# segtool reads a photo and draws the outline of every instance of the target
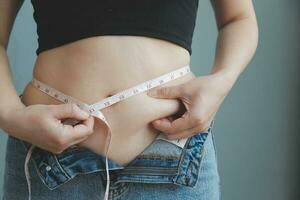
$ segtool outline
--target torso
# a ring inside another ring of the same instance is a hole
[[[91,104],[99,101],[107,97],[137,84],[184,66],[190,63],[190,56],[187,50],[182,47],[168,41],[152,38],[140,36],[110,36],[106,35],[87,38],[45,51],[39,54],[35,63],[33,72],[33,76],[39,80],[57,89],[86,103]],[[153,141],[160,131],[153,128],[151,124],[153,120],[175,114],[180,110],[180,101],[175,99],[161,99],[150,97],[144,92],[131,97],[106,108],[101,110],[107,119],[112,129],[112,137],[108,157],[112,160],[122,165],[125,165],[132,160],[146,148]],[[61,102],[40,91],[28,82],[23,92],[22,100],[25,105],[40,104],[61,104]],[[103,154],[103,147],[106,135],[104,133],[106,126],[98,120],[95,120],[94,133],[86,140],[78,145],[86,147],[99,154]],[[164,84],[166,86],[180,84],[195,78],[194,74],[191,72],[184,76]]]

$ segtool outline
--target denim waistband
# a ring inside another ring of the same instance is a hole
[[[171,183],[193,187],[196,183],[201,165],[204,151],[203,150],[204,143],[211,134],[214,121],[213,120],[208,130],[197,134],[189,138],[183,148],[178,147],[180,150],[174,153],[170,153],[166,152],[165,154],[158,153],[155,150],[163,140],[156,140],[150,145],[140,154],[126,166],[122,166],[113,161],[108,159],[109,168],[112,174],[111,180],[115,182],[132,182],[155,183]],[[75,146],[66,150],[60,154],[55,154],[39,148],[38,147],[33,150],[31,159],[33,162],[38,175],[44,184],[51,190],[52,190],[69,181],[79,174],[84,174],[105,171],[105,157],[97,154],[83,147]],[[24,141],[22,141],[26,150],[29,150],[31,144]]]

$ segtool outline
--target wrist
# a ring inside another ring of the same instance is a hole
[[[238,75],[236,71],[224,69],[219,69],[221,70],[216,70],[211,73],[211,74],[219,79],[223,87],[229,90],[232,88],[238,77]]]
[[[4,128],[8,125],[11,120],[14,120],[13,114],[18,110],[22,109],[26,107],[23,103],[20,103],[16,104],[7,106],[3,106],[0,110],[0,128]]]

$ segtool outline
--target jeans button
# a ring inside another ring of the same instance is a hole
[[[52,169],[51,166],[47,165],[49,166],[46,166],[46,171],[50,171]]]

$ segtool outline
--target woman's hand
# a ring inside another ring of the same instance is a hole
[[[152,123],[155,128],[165,133],[167,138],[173,140],[192,136],[200,132],[207,131],[215,115],[227,94],[232,86],[232,83],[226,80],[225,78],[218,74],[214,74],[210,75],[197,77],[183,84],[165,87],[161,86],[150,90],[146,93],[150,96],[158,98],[176,98],[180,99],[186,108],[186,112],[179,118],[174,120],[170,117],[154,120]]]
[[[46,150],[56,154],[60,153],[70,146],[84,141],[87,137],[93,133],[94,117],[79,108],[76,104],[69,103],[67,104],[51,105],[39,104],[31,105],[20,108],[8,109],[5,114],[5,121],[3,129],[12,136],[26,141]],[[74,126],[66,125],[60,121],[65,118],[72,118],[82,120],[82,123]]]

